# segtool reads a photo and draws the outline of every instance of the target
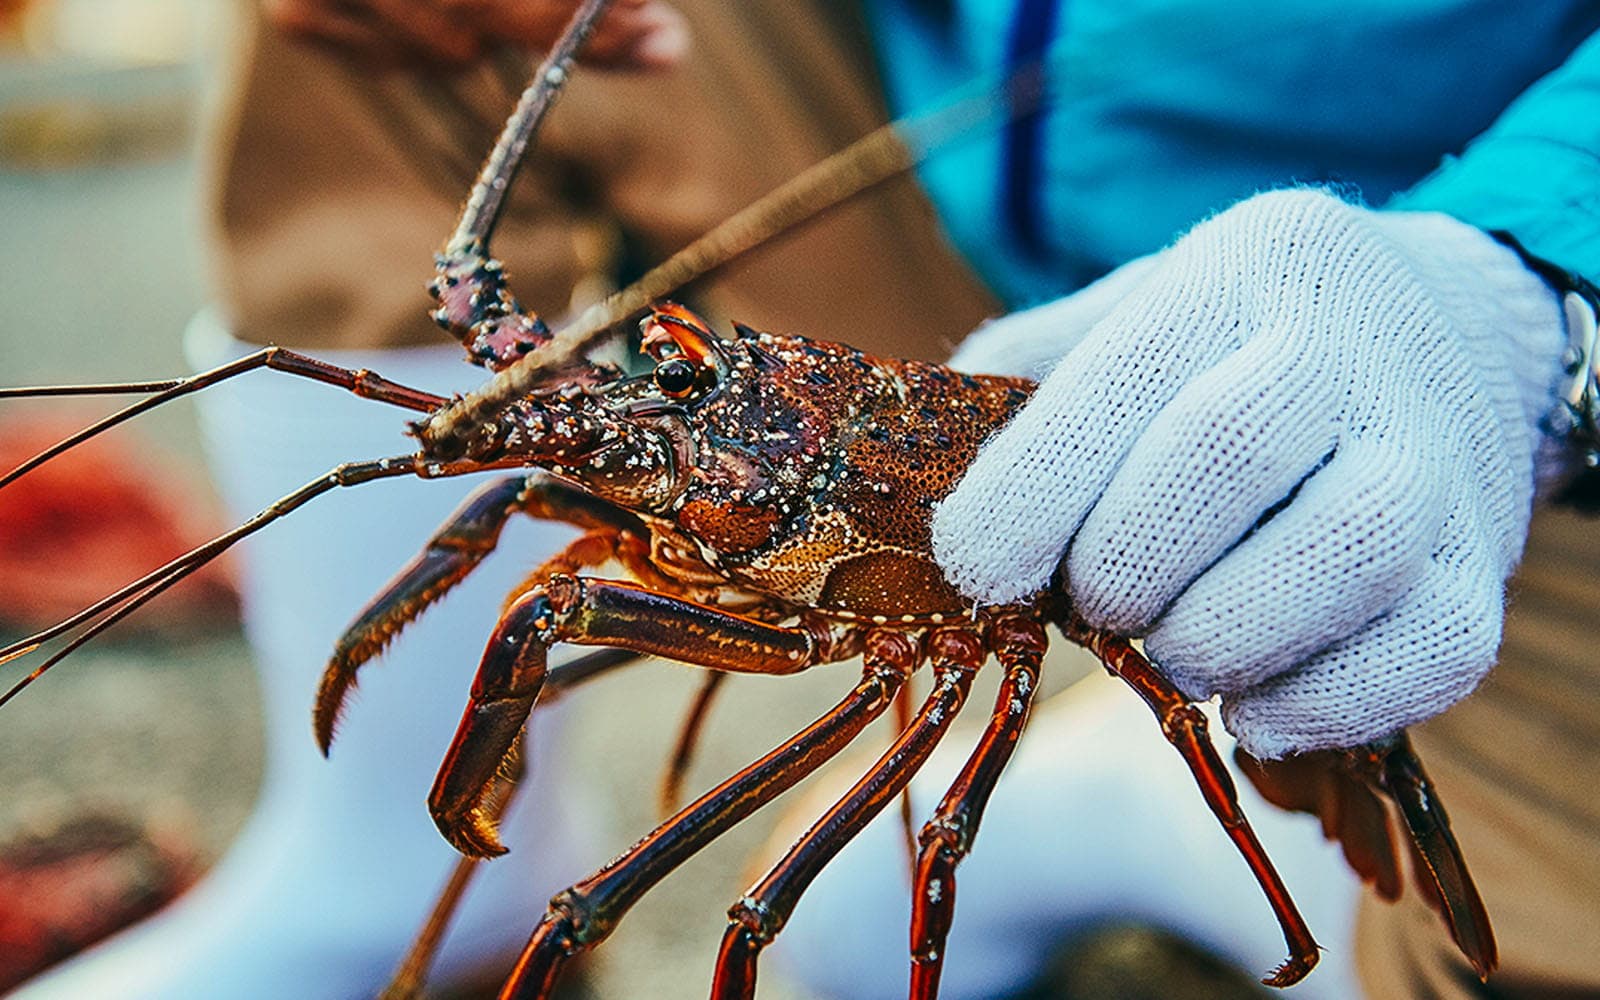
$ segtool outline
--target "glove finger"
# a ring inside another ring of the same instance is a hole
[[[1442,527],[1443,490],[1417,473],[1417,463],[1405,451],[1380,442],[1346,441],[1328,464],[1305,481],[1290,503],[1204,573],[1175,600],[1145,640],[1148,652],[1187,695],[1198,700],[1251,688],[1350,637],[1397,606],[1426,573]]]
[[[1222,713],[1226,726],[1249,752],[1265,760],[1317,749],[1346,748],[1379,739],[1438,714],[1471,692],[1495,662],[1503,624],[1504,586],[1489,555],[1476,547],[1454,546],[1434,556],[1427,572],[1399,606],[1352,638],[1311,659],[1304,666],[1223,700]]]
[[[1062,553],[1140,432],[1188,380],[1237,348],[1247,326],[1234,315],[1234,302],[1216,291],[1231,286],[1216,255],[1193,236],[1165,253],[1148,280],[1151,293],[1125,298],[1059,363],[1009,425],[986,444],[956,489],[936,507],[932,523],[932,549],[946,576],[962,593],[987,603],[1007,603],[1037,591],[1047,583]]]
[[[1332,451],[1337,438],[1335,390],[1290,334],[1259,336],[1184,387],[1145,429],[1073,540],[1068,561],[1068,579],[1075,608],[1090,624],[1128,635],[1145,635],[1154,621],[1196,578],[1247,535],[1269,510],[1282,503]]]
[[[1042,379],[1056,362],[1080,342],[1094,324],[1102,319],[1149,275],[1159,255],[1151,254],[1127,263],[1075,293],[1048,303],[983,323],[962,342],[947,364],[963,372],[1027,377],[1036,380]]]

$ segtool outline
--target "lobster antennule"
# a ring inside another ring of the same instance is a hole
[[[41,398],[59,396],[112,395],[162,391],[182,384],[185,380],[181,378],[160,380],[110,383],[87,383],[79,384],[0,387],[0,399],[27,398]]]
[[[396,383],[366,369],[345,369],[283,348],[269,347],[187,378],[137,382],[34,387],[0,388],[0,398],[31,398],[80,395],[103,395],[147,392],[152,394],[95,422],[28,459],[0,477],[0,489],[70,449],[130,419],[170,401],[259,368],[269,368],[343,388],[361,397],[424,413],[431,412],[450,402],[447,398]]]

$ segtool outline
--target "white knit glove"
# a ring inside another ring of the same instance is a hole
[[[1201,224],[1168,250],[1126,266],[1072,298],[983,327],[951,362],[967,370],[1039,376],[1051,358],[1063,356],[1013,422],[985,446],[957,490],[938,507],[933,520],[933,548],[949,579],[978,603],[1005,603],[1045,586],[1064,552],[1070,598],[1090,624],[1146,639],[1146,650],[1192,699],[1221,695],[1227,728],[1258,758],[1363,743],[1435,715],[1469,693],[1492,666],[1500,640],[1504,587],[1526,537],[1541,439],[1537,421],[1552,407],[1565,331],[1557,297],[1516,255],[1469,225],[1435,213],[1374,213],[1309,189],[1258,195]]]

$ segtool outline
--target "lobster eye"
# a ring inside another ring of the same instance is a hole
[[[664,360],[655,367],[653,375],[657,387],[668,396],[678,398],[688,395],[698,381],[698,369],[695,364],[681,357],[675,357]]]

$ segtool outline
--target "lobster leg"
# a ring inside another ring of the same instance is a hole
[[[562,966],[573,955],[592,948],[608,936],[632,904],[698,850],[833,758],[889,706],[895,692],[921,661],[921,649],[903,635],[879,631],[867,635],[862,679],[844,700],[797,735],[695,801],[591,877],[554,896],[501,993],[501,1000],[542,1000],[550,996]]]
[[[1317,964],[1320,949],[1240,807],[1233,781],[1207,735],[1206,718],[1174,685],[1125,639],[1074,620],[1062,626],[1068,638],[1085,646],[1114,674],[1131,686],[1156,714],[1164,734],[1188,764],[1207,803],[1259,882],[1280,924],[1290,953],[1285,962],[1262,980],[1267,986],[1286,987],[1300,981]]]
[[[450,924],[470,884],[486,860],[478,857],[458,856],[428,915],[384,989],[378,995],[376,1000],[417,1000],[421,995],[427,977]],[[509,809],[523,775],[519,766],[500,777],[485,799],[484,814],[496,825]]]
[[[1414,848],[1414,873],[1421,891],[1428,897],[1445,922],[1454,942],[1483,981],[1498,965],[1498,950],[1488,915],[1453,833],[1444,806],[1411,746],[1409,738],[1403,730],[1392,738],[1351,752],[1351,765],[1395,802]]]
[[[728,675],[719,671],[707,673],[683,723],[668,766],[662,777],[658,792],[658,803],[661,816],[670,816],[677,808],[684,780],[715,696]]]
[[[915,882],[918,853],[917,832],[914,813],[914,806],[909,783],[902,791],[899,797],[899,808],[907,870],[911,880]],[[897,694],[895,701],[895,733],[903,732],[911,726],[915,708],[912,687],[906,684]]]
[[[520,511],[538,519],[563,521],[591,531],[535,571],[536,580],[602,563],[617,552],[625,536],[643,539],[645,529],[632,515],[549,475],[538,473],[526,476],[510,476],[490,482],[472,492],[425,546],[355,618],[338,641],[319,685],[312,720],[318,745],[327,755],[341,708],[361,666],[378,653],[407,625],[468,575],[496,546],[503,528],[512,515]]]
[[[987,801],[1027,722],[1038,681],[1039,665],[1047,644],[1042,626],[1028,618],[1003,619],[995,625],[996,656],[1006,671],[998,692],[993,715],[975,750],[945,796],[932,819],[922,829],[912,895],[910,999],[934,1000],[937,996],[946,940],[955,914],[955,869],[970,851]]]
[[[482,858],[460,856],[457,860],[426,919],[388,984],[379,995],[378,1000],[412,1000],[421,995],[429,971],[451,921],[469,884],[481,866]],[[590,680],[637,659],[637,655],[628,651],[602,648],[549,670],[544,689],[546,697],[557,696]],[[520,767],[499,782],[486,803],[489,818],[496,824],[509,808],[523,776]],[[716,673],[709,676],[721,677],[726,675]]]
[[[784,628],[623,583],[581,578],[562,574],[516,598],[491,635],[472,687],[470,700],[430,794],[429,807],[442,834],[463,853],[482,856],[502,853],[492,826],[483,815],[480,803],[526,720],[544,682],[548,649],[556,642],[611,646],[733,672],[787,675],[837,656],[832,630],[823,625]]]
[[[749,1000],[754,997],[758,954],[781,930],[802,894],[822,868],[905,787],[939,742],[964,703],[974,675],[987,653],[975,634],[960,629],[940,629],[929,637],[929,654],[935,665],[935,685],[912,723],[861,780],[815,824],[762,881],[729,910],[730,922],[721,946],[711,992],[712,1000]]]

